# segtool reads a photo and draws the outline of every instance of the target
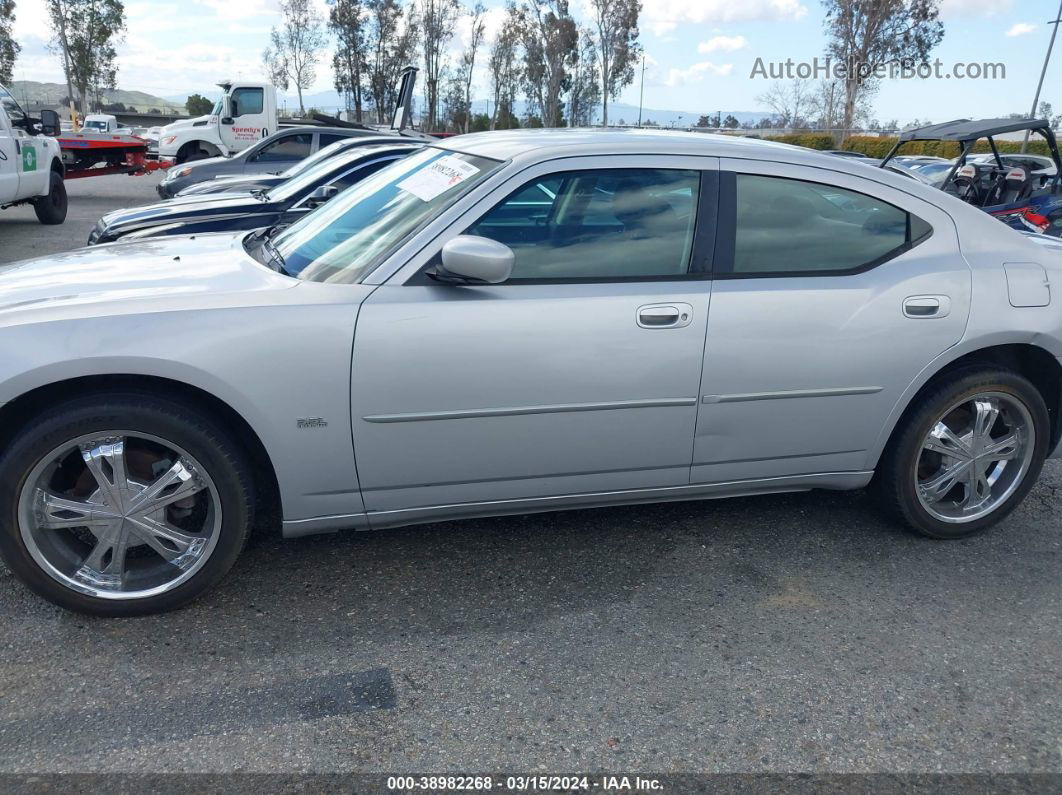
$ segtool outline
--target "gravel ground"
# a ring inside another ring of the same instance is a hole
[[[863,494],[820,493],[537,515],[287,541],[257,537],[220,589],[178,613],[136,620],[95,620],[63,612],[35,598],[0,568],[0,772],[390,771],[398,773],[500,771],[742,772],[746,771],[1062,773],[1062,577],[1062,517],[1058,512],[1062,465],[1050,461],[1039,484],[1021,508],[997,529],[974,539],[947,543],[924,540],[884,522]],[[80,246],[100,213],[153,199],[154,177],[111,177],[70,183],[71,217],[63,227],[40,227],[27,207],[0,213],[1,261]]]

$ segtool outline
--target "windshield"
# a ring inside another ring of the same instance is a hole
[[[7,116],[12,120],[19,120],[25,118],[25,114],[12,95],[2,86],[0,86],[0,103],[6,112]]]
[[[223,100],[219,99],[214,106],[211,111],[210,115],[217,116],[222,115],[223,105]]]
[[[348,189],[331,201],[281,232],[275,239],[276,249],[283,259],[285,271],[302,279],[313,281],[353,282],[377,264],[392,247],[458,199],[500,165],[499,161],[427,147],[385,168]]]
[[[274,202],[284,202],[296,198],[309,189],[325,183],[334,173],[338,173],[366,155],[360,152],[355,155],[333,158],[315,165],[305,170],[301,170],[295,177],[290,178],[268,191],[267,196],[268,200]]]
[[[344,149],[352,145],[349,139],[345,139],[333,143],[321,149],[316,153],[292,165],[285,171],[281,172],[281,176],[288,178],[295,176],[325,160],[329,159]]]
[[[92,129],[107,130],[107,122],[93,120],[95,121],[87,121],[84,126],[85,129]]]

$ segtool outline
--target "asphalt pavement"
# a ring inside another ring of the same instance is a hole
[[[1062,464],[1049,461],[1040,482],[1019,510],[993,531],[970,540],[934,543],[884,521],[863,493],[818,493],[545,514],[292,540],[257,536],[220,589],[177,613],[134,620],[97,620],[64,612],[34,597],[0,567],[0,772],[227,772],[564,773],[846,772],[1062,773]],[[30,207],[0,212],[0,262],[81,246],[96,218],[107,210],[154,200],[154,177],[104,177],[70,183],[71,217],[62,227],[38,226]]]

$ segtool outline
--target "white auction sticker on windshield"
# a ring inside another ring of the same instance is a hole
[[[459,184],[479,172],[478,168],[454,156],[446,155],[398,183],[398,187],[416,196],[426,202],[432,200],[450,188]]]

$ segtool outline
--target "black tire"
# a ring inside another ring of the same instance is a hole
[[[253,520],[254,490],[246,453],[219,423],[193,407],[152,395],[125,391],[99,394],[57,405],[26,424],[0,457],[0,553],[17,578],[37,594],[62,607],[95,616],[132,616],[163,612],[183,606],[217,584],[231,568],[246,543]],[[204,563],[189,579],[162,593],[135,599],[113,599],[81,593],[55,579],[38,564],[26,546],[20,530],[18,514],[19,496],[30,473],[52,449],[84,435],[116,429],[147,434],[175,444],[190,454],[207,472],[220,500],[222,518],[215,545]]]
[[[953,539],[967,537],[997,524],[1018,506],[1035,484],[1047,454],[1051,431],[1049,414],[1042,395],[1032,383],[1018,373],[998,367],[985,365],[965,368],[943,377],[927,387],[901,420],[884,451],[871,487],[880,505],[895,518],[926,536],[938,539]],[[1020,401],[1029,412],[1035,434],[1031,462],[1013,493],[984,517],[959,524],[942,521],[925,508],[916,492],[916,472],[924,440],[936,423],[949,408],[968,398],[987,392],[1004,394]]]
[[[190,144],[180,151],[175,159],[175,164],[178,165],[205,159],[211,156],[205,151],[198,148],[192,149]]]
[[[68,208],[68,199],[62,174],[55,170],[50,171],[49,195],[36,198],[33,203],[36,215],[41,224],[54,225],[62,224],[66,219]]]

